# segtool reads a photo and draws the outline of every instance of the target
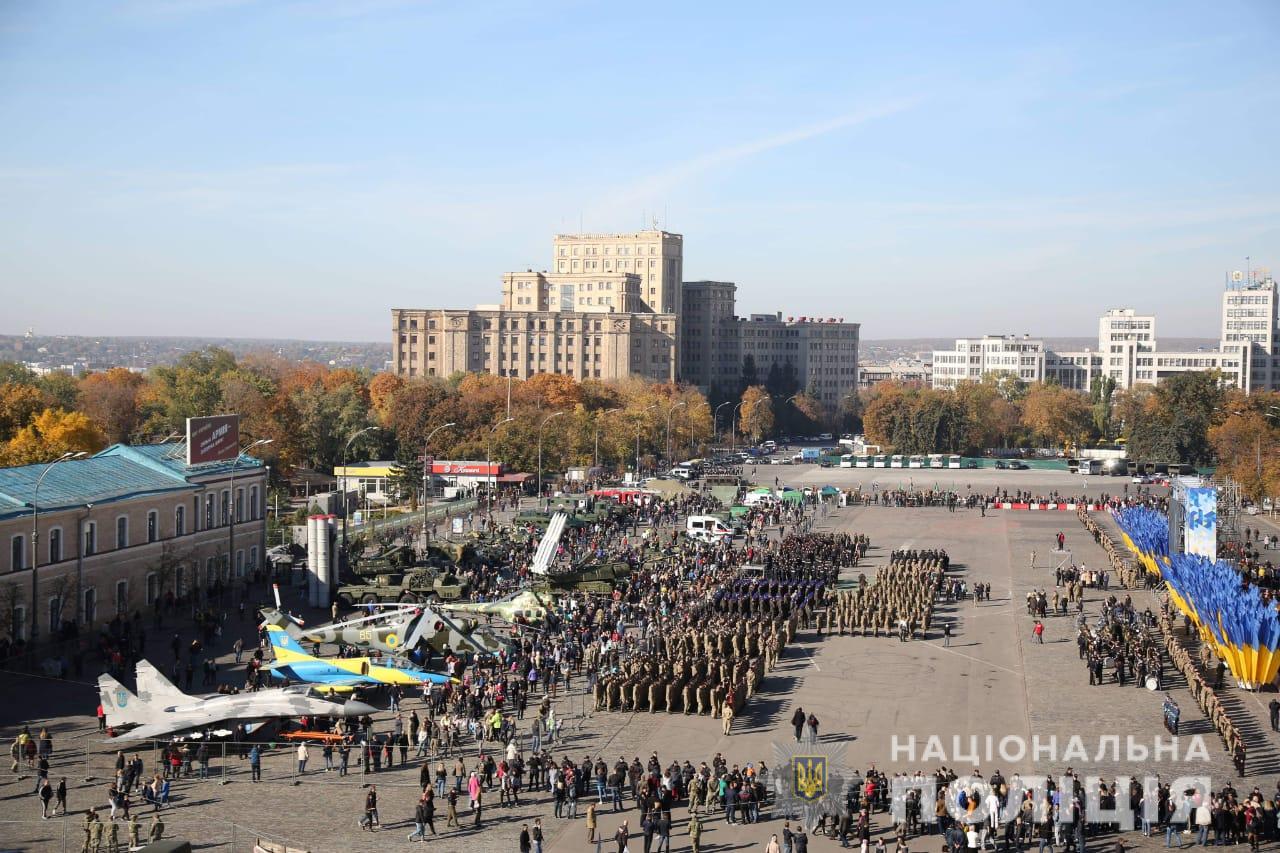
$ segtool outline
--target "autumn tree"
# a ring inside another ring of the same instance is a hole
[[[34,418],[31,423],[18,432],[3,450],[3,460],[5,465],[22,465],[49,462],[68,452],[81,452],[92,453],[102,449],[106,443],[103,434],[94,422],[83,413],[75,412],[68,413],[58,409],[46,409]]]
[[[1218,461],[1218,471],[1236,481],[1251,500],[1258,501],[1265,497],[1280,497],[1280,393],[1254,394],[1246,400],[1235,401],[1240,407],[1229,406],[1229,413],[1225,420],[1209,429],[1208,439]]]
[[[8,441],[31,422],[33,418],[45,408],[46,404],[44,396],[33,384],[19,383],[10,381],[0,385],[0,441]]]
[[[80,388],[81,400],[81,410],[101,428],[108,442],[120,443],[129,441],[139,423],[138,395],[145,382],[143,375],[118,367],[99,373],[91,373],[82,380]]]
[[[390,413],[396,394],[404,388],[405,380],[397,374],[389,372],[381,372],[372,377],[369,383],[369,395],[373,415],[379,423],[385,425],[389,424]]]
[[[1092,431],[1092,418],[1087,398],[1081,393],[1054,384],[1038,383],[1030,387],[1023,402],[1022,423],[1034,440],[1046,446],[1062,447],[1086,442]]]
[[[772,431],[774,423],[773,405],[766,389],[760,385],[754,385],[747,388],[742,395],[739,422],[739,430],[757,443]]]

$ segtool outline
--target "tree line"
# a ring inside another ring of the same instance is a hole
[[[1121,390],[1107,377],[1086,393],[1051,383],[1026,383],[1004,374],[993,374],[978,382],[963,382],[946,391],[883,382],[863,394],[860,404],[863,429],[868,441],[888,451],[906,454],[947,453],[979,455],[988,450],[1030,447],[1070,450],[1112,443],[1123,446],[1129,460],[1214,466],[1237,481],[1250,497],[1280,496],[1280,393],[1245,394],[1237,389],[1224,387],[1216,370],[1174,375],[1157,386],[1141,385]]]

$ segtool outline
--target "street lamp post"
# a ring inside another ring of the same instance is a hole
[[[713,416],[713,431],[712,438],[713,442],[717,440],[718,430],[718,414],[721,408],[728,405],[733,405],[733,400],[723,402],[716,407]]]
[[[555,418],[565,414],[563,410],[551,414],[544,418],[540,424],[538,430],[537,479],[537,485],[539,503],[542,498],[542,457],[543,431],[547,423]]]
[[[599,448],[598,443],[600,431],[599,421],[597,420],[594,431],[593,467],[598,469],[599,465]],[[620,408],[613,408],[602,411],[598,417],[611,413],[620,411]]]
[[[486,479],[488,486],[486,498],[486,503],[488,514],[492,515],[492,494],[495,483],[492,473],[491,452],[492,439],[498,428],[505,424],[515,420],[513,417],[507,417],[494,425],[490,430],[486,439]]]
[[[429,508],[428,503],[430,478],[428,449],[432,437],[439,431],[456,426],[456,422],[449,422],[433,429],[424,440],[423,453],[423,500],[424,522],[423,532],[424,542],[429,524]]]
[[[32,562],[31,572],[32,576],[30,626],[30,647],[33,651],[38,637],[38,566],[39,562],[38,545],[39,530],[38,525],[38,497],[40,486],[44,478],[58,463],[83,457],[87,454],[80,451],[68,451],[46,465],[36,481],[31,502],[32,510],[32,540],[31,544]],[[55,626],[50,625],[51,637]],[[82,541],[78,547],[84,547]]]
[[[635,478],[638,482],[640,478],[640,441],[642,426],[642,422],[637,422],[636,431],[636,463]],[[649,411],[659,407],[661,405],[657,403],[647,407],[641,411],[641,417]]]
[[[673,460],[671,452],[671,439],[670,435],[671,429],[671,421],[674,411],[678,408],[686,406],[687,402],[682,400],[671,406],[668,412],[666,427],[666,459],[668,464],[672,464]]]
[[[731,455],[736,449],[736,418],[744,403],[740,402],[734,408],[731,413]]]
[[[234,530],[236,519],[237,504],[235,490],[235,472],[242,456],[257,447],[273,443],[273,439],[259,439],[237,453],[232,465],[230,473],[228,497],[228,504],[229,548],[228,552],[229,574],[234,568],[235,553],[234,544]]]
[[[343,455],[343,482],[341,490],[343,502],[342,509],[342,551],[346,555],[347,543],[347,522],[348,510],[347,487],[348,474],[347,469],[347,459],[349,448],[356,438],[368,432],[379,428],[375,426],[369,426],[357,431],[349,437],[344,446]]]

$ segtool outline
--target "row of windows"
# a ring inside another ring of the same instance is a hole
[[[602,254],[606,256],[610,254],[609,246],[598,247],[594,246],[581,247],[584,256],[596,256],[602,252],[598,251],[603,248]],[[621,255],[631,255],[631,245],[616,245],[614,254]],[[652,244],[647,246],[649,255],[657,255],[657,244]],[[563,246],[558,249],[559,257],[566,257],[570,250]],[[645,246],[635,246],[635,255],[643,255]],[[579,246],[571,246],[571,254],[575,257],[579,255]]]
[[[262,509],[259,499],[259,489],[256,485],[249,488],[249,504],[247,514],[244,505],[245,489],[236,488],[235,523],[241,523],[247,519],[254,522],[262,517]],[[45,540],[46,560],[41,565],[58,563],[69,557],[64,552],[64,532],[59,525],[42,532]],[[214,494],[206,495],[204,529],[228,525],[230,493],[225,489],[220,492],[218,522],[215,526]],[[11,539],[10,571],[20,571],[29,568],[27,538],[25,534],[15,534]],[[114,541],[116,550],[128,548],[132,544],[128,515],[119,515],[115,520]],[[83,554],[90,557],[98,552],[98,521],[85,521],[84,526]],[[145,543],[154,543],[163,538],[160,528],[159,511],[152,509],[146,513]],[[187,506],[178,504],[174,511],[173,538],[187,535]],[[199,498],[192,499],[198,512]]]
[[[74,621],[75,614],[62,596],[52,596],[47,601],[47,613],[46,630],[55,630],[68,621]],[[89,587],[81,591],[81,626],[90,626],[99,620],[97,588]],[[129,580],[123,579],[114,583],[113,615],[123,617],[127,616],[132,607],[129,595]],[[211,587],[217,582],[219,565],[224,583],[230,580],[230,567],[224,554],[215,566],[214,557],[205,560],[205,587]],[[242,580],[247,572],[255,570],[258,562],[258,546],[249,548],[247,566],[245,550],[236,550],[235,577]],[[145,578],[145,605],[152,608],[161,596],[161,581],[158,573],[152,571]],[[27,639],[26,605],[16,605],[12,611],[12,633],[15,638]],[[173,589],[175,596],[187,595],[187,566],[177,566],[174,571]],[[201,578],[199,561],[190,566],[192,580],[199,586]]]

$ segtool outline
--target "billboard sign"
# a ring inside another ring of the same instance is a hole
[[[238,429],[239,415],[221,415],[187,419],[187,465],[198,465],[233,460],[239,455],[240,440]]]
[[[1216,488],[1187,488],[1184,528],[1184,549],[1185,553],[1203,556],[1212,561],[1216,559]]]
[[[497,477],[502,474],[502,463],[488,463],[481,461],[465,461],[433,460],[431,464],[431,470],[433,474],[449,476]]]

